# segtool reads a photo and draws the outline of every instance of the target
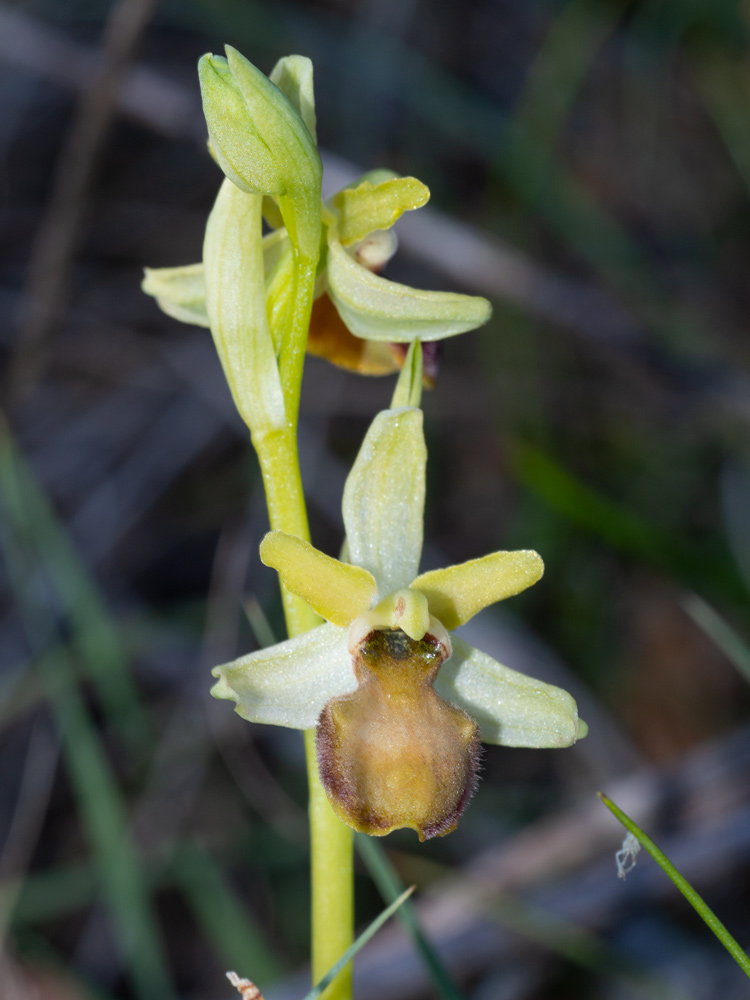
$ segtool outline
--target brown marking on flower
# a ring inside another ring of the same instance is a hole
[[[313,302],[306,352],[314,356],[323,358],[337,366],[366,375],[379,376],[395,373],[402,368],[409,344],[367,340],[354,336],[345,325],[329,295],[325,293]],[[437,343],[423,343],[423,383],[426,388],[433,388],[437,372]]]
[[[316,738],[320,776],[334,810],[345,823],[366,834],[381,836],[401,827],[413,828],[422,840],[451,833],[476,788],[480,751],[478,725],[464,711],[438,697],[432,685],[446,656],[446,647],[430,634],[415,642],[399,629],[389,631],[375,630],[363,638],[352,659],[359,686],[355,692],[331,699],[319,716]]]

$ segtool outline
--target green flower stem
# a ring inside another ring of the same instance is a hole
[[[252,441],[258,456],[264,485],[270,525],[272,529],[282,531],[309,541],[309,529],[298,461],[295,430],[290,427],[253,434]],[[308,604],[282,587],[282,598],[288,633],[291,638],[320,624],[321,620]]]
[[[311,833],[312,879],[312,982],[317,983],[352,944],[354,927],[353,904],[353,831],[334,814],[319,778],[315,745],[315,731],[309,729],[304,733],[307,756],[310,797],[309,808]],[[352,996],[352,967],[349,963],[322,995],[322,1000],[349,1000]]]
[[[296,430],[301,382],[314,292],[317,260],[312,260],[299,256],[295,246],[293,308],[289,335],[285,339],[279,359],[279,370],[287,419]]]
[[[312,982],[319,981],[353,942],[353,832],[335,816],[329,804],[318,773],[314,730],[304,733],[309,784],[309,813],[311,837],[312,919]],[[295,432],[292,427],[253,435],[253,443],[257,452],[263,478],[271,527],[309,540],[309,531],[299,469]],[[305,602],[282,587],[282,597],[287,626],[290,637],[315,627],[321,620]],[[352,993],[351,965],[347,965],[323,994],[323,1000],[350,1000]]]

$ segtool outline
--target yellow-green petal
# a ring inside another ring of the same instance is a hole
[[[346,643],[346,631],[330,624],[323,624],[301,635],[263,650],[246,655],[232,662],[215,668],[212,672],[217,681],[211,692],[214,697],[235,701],[238,715],[249,721],[309,730],[314,727],[323,708],[330,699],[354,691],[357,685]]]
[[[357,617],[370,609],[377,596],[377,585],[372,575],[366,570],[351,564],[344,563],[323,553],[304,540],[278,531],[267,533],[260,546],[260,556],[264,564],[277,570],[282,583],[290,591],[305,600],[314,610],[328,621],[338,626],[347,626]]]
[[[377,276],[358,264],[342,245],[334,228],[328,228],[328,282],[329,292],[342,319],[352,333],[361,338],[394,342],[408,342],[416,338],[425,341],[437,340],[471,330],[486,323],[492,313],[490,303],[484,298],[453,293],[418,290]]]
[[[539,580],[544,573],[544,565],[540,556],[531,550],[497,552],[447,568],[427,572],[416,578],[411,585],[427,597],[431,614],[440,620],[450,631],[464,624],[485,607],[519,593]]]
[[[144,277],[141,287],[145,293],[154,297],[163,312],[179,321],[208,328],[209,323],[206,307],[206,296],[203,263],[198,263],[179,267],[167,268],[144,268]]]
[[[489,656],[453,636],[453,657],[443,664],[434,685],[436,692],[445,700],[463,709],[478,722],[482,741],[499,745],[530,748],[557,748],[569,746],[586,734],[579,727],[576,702],[566,691],[505,667]]]
[[[376,416],[369,429],[345,486],[342,509],[351,562],[370,571],[377,581],[379,593],[384,596],[408,586],[417,571],[422,549],[426,454],[421,411],[415,408],[385,410]]]
[[[336,194],[329,202],[338,215],[337,225],[339,238],[345,247],[363,239],[372,231],[389,229],[405,211],[413,210],[425,205],[431,195],[427,186],[414,177],[396,177],[374,184],[367,179],[354,188],[346,188]]]
[[[235,403],[241,416],[253,433],[282,428],[286,425],[285,409],[275,353],[266,315],[263,243],[261,233],[261,195],[245,194],[228,179],[223,183],[208,221],[204,244],[204,268],[207,312],[213,338]]]

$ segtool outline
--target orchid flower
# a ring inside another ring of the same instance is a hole
[[[320,164],[315,144],[316,124],[312,63],[301,55],[281,58],[268,79],[230,46],[226,57],[204,56],[199,67],[211,150],[227,178],[208,227],[203,262],[179,267],[146,269],[142,289],[155,298],[162,311],[183,322],[211,328],[232,387],[232,364],[227,362],[227,334],[216,330],[222,319],[211,306],[225,285],[246,288],[245,296],[265,305],[264,316],[256,316],[256,340],[271,345],[277,358],[281,358],[297,292],[294,263],[301,253],[318,260],[307,350],[343,367],[368,374],[387,374],[400,368],[406,351],[400,345],[414,341],[431,342],[476,328],[488,320],[492,308],[485,298],[454,293],[419,290],[387,280],[378,274],[398,247],[392,226],[404,212],[419,208],[429,200],[429,189],[414,177],[400,177],[387,170],[372,171],[325,202],[320,197]],[[225,284],[226,261],[217,250],[230,244],[251,247],[244,254],[253,265]],[[272,231],[261,237],[260,212]],[[264,376],[267,384],[272,382],[270,368]],[[248,198],[258,200],[250,212]]]
[[[261,543],[261,560],[278,571],[283,586],[306,601],[326,622],[313,630],[215,669],[214,697],[234,700],[238,714],[251,721],[303,729],[316,728],[320,776],[334,810],[349,826],[372,835],[383,835],[399,827],[414,828],[421,840],[453,831],[475,787],[480,741],[506,746],[546,748],[567,747],[586,734],[573,699],[566,691],[509,669],[450,633],[488,605],[521,592],[543,576],[542,559],[533,551],[498,552],[458,565],[417,575],[422,547],[426,456],[421,409],[403,405],[380,413],[369,429],[344,489],[343,512],[349,562],[331,558],[302,539],[274,530]]]

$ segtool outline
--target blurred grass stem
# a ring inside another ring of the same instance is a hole
[[[635,822],[601,791],[598,795],[603,803],[629,832],[633,834],[641,844],[667,875],[725,947],[748,978],[750,978],[750,958],[702,898],[680,873],[653,841],[639,828]]]

